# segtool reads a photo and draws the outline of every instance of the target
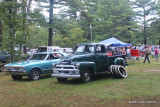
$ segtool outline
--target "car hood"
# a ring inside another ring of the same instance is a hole
[[[84,53],[80,54],[82,53],[78,53],[76,54],[70,55],[61,59],[61,63],[68,63],[68,64],[73,62],[80,61],[89,61],[93,59],[94,54],[92,53],[85,53],[87,54]]]
[[[46,61],[42,60],[26,60],[28,61],[23,61],[12,63],[7,64],[4,66],[18,66],[23,67],[35,64],[38,64]],[[54,62],[60,61],[60,59],[56,59],[52,62],[56,61]]]

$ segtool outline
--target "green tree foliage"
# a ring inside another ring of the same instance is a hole
[[[31,12],[30,11],[30,4],[32,0],[20,0],[22,1],[16,0],[2,0],[0,3],[0,18],[2,23],[1,24],[3,27],[3,32],[1,36],[3,36],[2,46],[1,48],[6,50],[7,51],[8,51],[11,56],[11,62],[17,61],[15,60],[18,59],[14,56],[17,56],[17,53],[20,57],[22,53],[22,46],[25,45],[26,41],[26,38],[28,34],[28,27],[27,27],[32,19],[32,17],[30,17]],[[15,51],[15,47],[19,46],[19,52]]]
[[[39,46],[47,46],[48,44],[48,35],[47,37],[48,33],[48,29],[46,27],[42,27],[34,25],[30,25],[28,29],[29,29],[29,35],[27,36],[26,43],[27,46],[32,49],[33,48],[37,48]]]
[[[67,0],[67,2],[69,6],[69,8],[67,12],[67,16],[70,16],[70,19],[73,20],[77,21],[77,22],[85,32],[85,33],[84,37],[87,39],[92,41],[92,38],[95,42],[98,41],[103,40],[110,37],[116,37],[125,41],[130,41],[135,37],[134,30],[136,24],[132,19],[134,15],[134,13],[128,1],[128,0],[84,0]]]
[[[150,41],[149,40],[150,44],[157,44],[158,45],[159,44],[160,46],[159,41],[160,43],[160,29],[159,31],[160,27],[160,7],[159,9],[160,5],[160,0],[159,0],[156,5],[155,8],[156,6],[156,12],[157,16],[156,16],[155,20],[152,21],[150,25],[150,29],[149,27],[148,32],[150,32],[150,36],[148,38]]]
[[[77,22],[85,32],[85,35],[83,37],[91,41],[93,41],[93,26],[94,16],[93,12],[92,7],[90,7],[92,3],[92,0],[66,0],[67,3],[66,3],[69,7],[69,8],[66,12],[66,16],[69,16],[70,20],[73,20]]]
[[[128,42],[130,41],[133,45],[134,44],[142,43],[145,38],[149,40],[146,44],[154,44],[158,43],[159,31],[160,26],[159,9],[159,0],[105,0],[34,0],[38,4],[36,9],[31,10],[33,0],[1,0],[0,5],[0,31],[1,35],[0,39],[4,38],[1,44],[3,48],[7,49],[12,56],[12,61],[14,61],[14,57],[16,53],[14,50],[14,46],[20,46],[20,53],[24,44],[30,48],[35,48],[41,45],[58,45],[62,47],[74,47],[76,44],[86,42],[98,42],[102,40],[106,39],[110,37],[115,37],[123,41]],[[48,18],[44,16],[41,12],[46,8],[48,12],[52,7],[54,12],[50,11],[53,14]],[[50,1],[53,1],[53,5],[49,5]],[[42,1],[44,3],[48,3],[48,5],[42,5]],[[54,37],[47,38],[49,34]],[[49,33],[48,28],[52,29]],[[59,12],[56,12],[57,8]],[[154,16],[156,17],[149,17]]]
[[[0,9],[2,13],[1,12],[1,17],[4,25],[8,28],[8,35],[4,35],[7,36],[9,44],[6,44],[4,45],[8,47],[5,49],[8,49],[11,56],[11,62],[15,61],[15,52],[14,48],[16,45],[15,41],[16,39],[16,32],[18,28],[19,30],[21,23],[20,25],[19,20],[21,17],[22,16],[18,13],[20,6],[19,2],[18,4],[17,1],[7,0],[3,0],[0,5]]]
[[[152,17],[151,16],[155,15],[156,5],[156,1],[158,0],[135,0],[133,3],[134,8],[138,10],[136,13],[136,18],[140,25],[142,33],[143,34],[140,34],[144,36],[140,38],[144,38],[144,44],[148,44],[146,39],[150,36],[151,32],[147,32],[151,30],[146,30],[150,27],[150,23],[154,20],[156,19]]]
[[[55,37],[54,38],[53,42],[54,44],[52,45],[55,45],[63,47],[73,47],[77,44],[80,43],[87,42],[87,39],[85,38],[83,38],[84,33],[84,29],[83,31],[80,26],[76,25],[76,23],[72,24],[71,23],[67,23],[67,27],[68,25],[70,29],[67,30],[70,30],[66,33],[65,37],[61,32],[57,31],[56,33],[57,33]]]
[[[98,26],[95,26],[96,33],[95,31],[96,39],[99,40],[104,40],[104,39],[109,37],[113,37],[113,36],[120,39],[124,41],[131,41],[134,37],[135,36],[133,30],[135,26],[135,22],[132,19],[134,15],[134,13],[128,1],[129,0],[99,0],[99,2],[100,3],[96,4],[98,8],[97,9],[97,18],[95,24]]]
[[[63,4],[63,2],[62,4],[63,0],[47,0],[49,1],[45,0],[38,0],[39,2],[48,3],[50,4],[47,6],[41,6],[47,8],[49,13],[49,20],[48,25],[49,29],[48,27],[49,32],[48,41],[48,46],[51,46],[52,44],[53,39],[52,41],[53,37],[53,31],[54,33],[53,28],[55,28],[55,26],[53,22],[54,22],[54,18],[53,20],[54,14],[53,13],[55,8],[59,7],[55,5],[59,5]]]

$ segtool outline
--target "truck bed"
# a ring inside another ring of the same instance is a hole
[[[126,55],[116,55],[112,56],[108,56],[108,60],[109,58],[110,65],[114,65],[114,60],[119,57],[124,59],[126,61],[125,59]]]

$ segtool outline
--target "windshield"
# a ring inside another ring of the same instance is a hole
[[[38,52],[47,52],[47,47],[39,47],[38,50]]]
[[[75,53],[94,53],[94,46],[92,45],[80,45],[78,46],[77,46],[74,52]]]
[[[32,60],[44,60],[46,58],[47,54],[33,54],[33,56],[29,59]]]

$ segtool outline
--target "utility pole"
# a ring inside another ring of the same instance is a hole
[[[53,0],[50,0],[50,4],[49,17],[49,35],[48,42],[48,46],[52,46],[52,42],[53,34],[53,27],[52,29],[53,21],[53,3],[54,5]]]

